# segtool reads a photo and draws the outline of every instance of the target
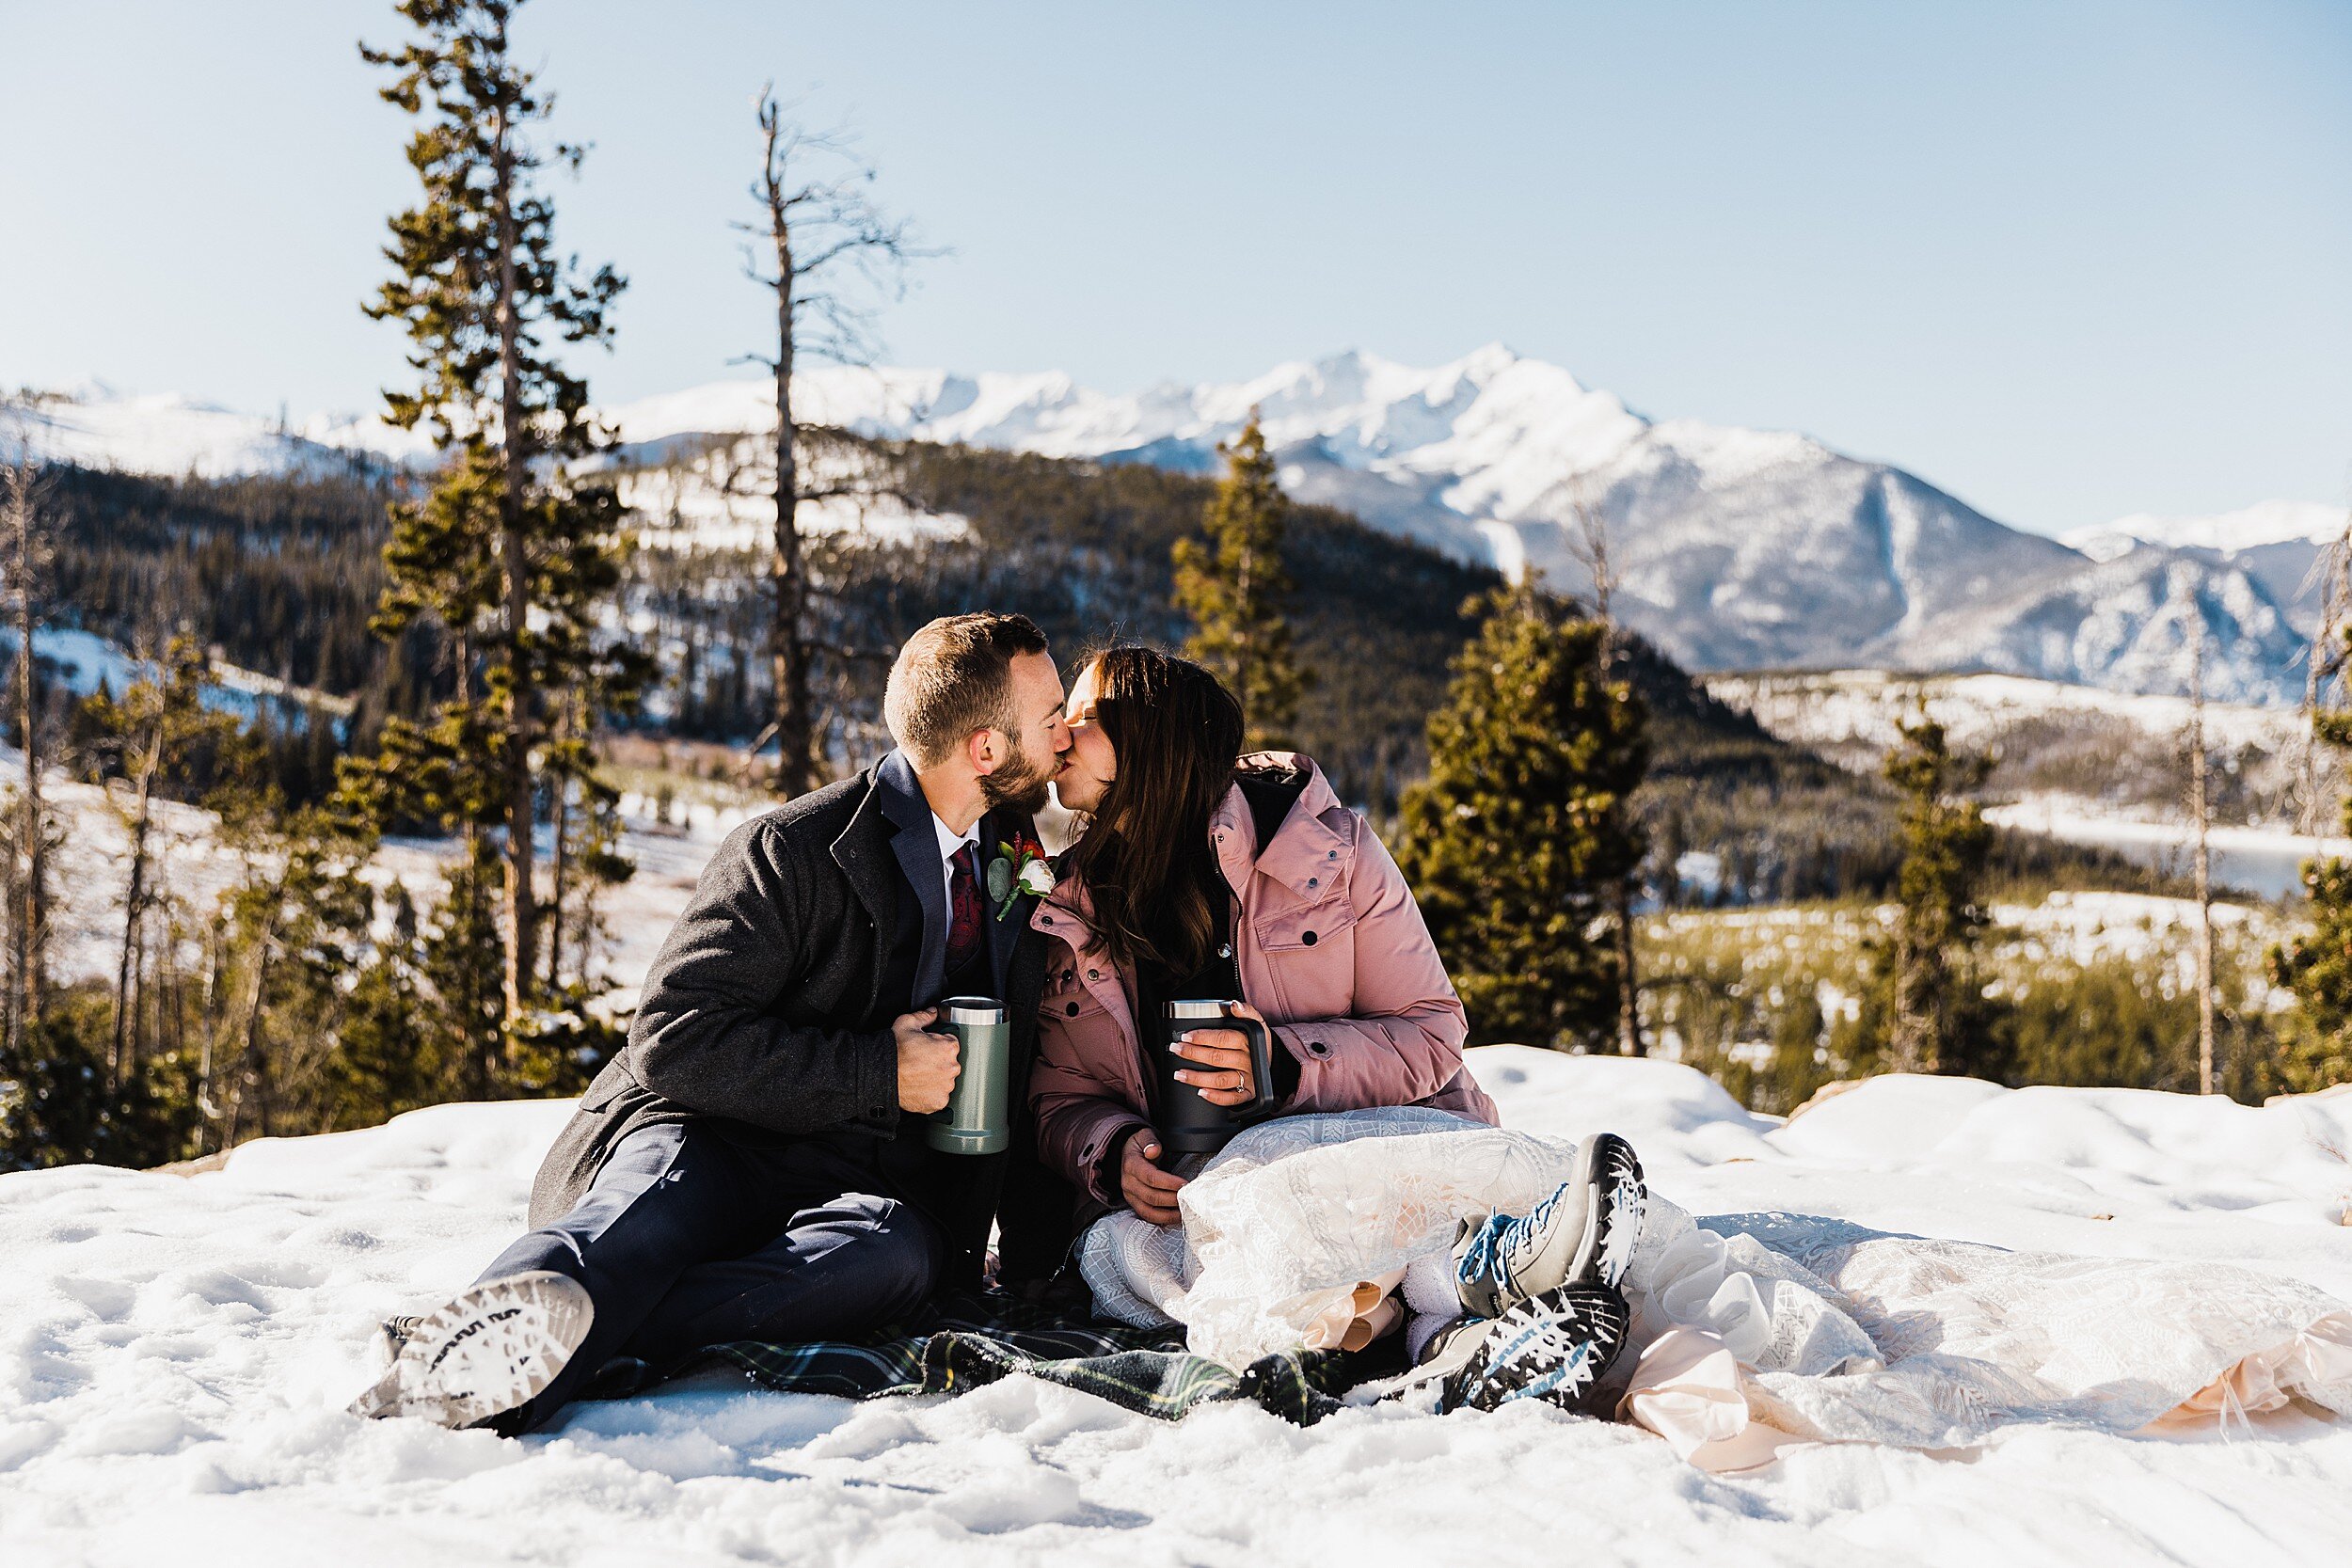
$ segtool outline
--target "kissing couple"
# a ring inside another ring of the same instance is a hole
[[[917,1323],[936,1292],[981,1288],[1076,1302],[1081,1279],[1101,1315],[1153,1320],[1136,1286],[1187,1272],[1185,1187],[1274,1123],[1327,1128],[1384,1107],[1420,1108],[1367,1133],[1490,1129],[1500,1118],[1463,1063],[1466,1014],[1396,862],[1310,759],[1287,752],[1242,756],[1244,716],[1234,697],[1203,667],[1144,647],[1116,646],[1086,661],[1067,690],[1041,630],[1022,615],[972,612],[928,624],[896,656],[882,705],[895,749],[866,770],[745,822],[719,848],[649,971],[627,1044],[600,1072],[539,1168],[525,1233],[442,1307],[385,1324],[389,1364],[352,1410],[517,1434],[547,1425],[618,1364],[635,1387],[723,1343],[847,1339]],[[1397,1332],[1409,1384],[1482,1409],[1524,1397],[1579,1409],[1625,1342],[1628,1312],[1619,1289],[1644,1212],[1641,1168],[1622,1138],[1588,1137],[1557,1185],[1515,1215],[1467,1203],[1439,1246],[1351,1290],[1293,1335],[1298,1347],[1353,1349]],[[965,1085],[956,1020],[1002,1018],[1008,1069]],[[1073,847],[1048,863],[1032,820],[1052,791],[1082,825]],[[938,1137],[951,1101],[992,1136]]]

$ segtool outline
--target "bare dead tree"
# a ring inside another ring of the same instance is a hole
[[[792,375],[801,359],[869,364],[878,350],[874,309],[857,303],[862,296],[903,297],[908,263],[922,255],[908,223],[888,214],[866,193],[874,174],[840,132],[813,132],[792,119],[769,83],[758,96],[757,122],[763,145],[763,166],[751,190],[762,216],[736,227],[754,237],[746,248],[746,274],[773,293],[775,351],[744,357],[769,367],[775,388],[771,641],[772,732],[780,752],[773,787],[786,798],[805,793],[825,782],[820,735],[811,694],[810,668],[818,650],[808,627],[810,585],[800,532],[801,505],[865,492],[856,480],[814,482],[801,457],[803,431],[793,404]]]
[[[2313,837],[2318,832],[2320,743],[2316,732],[2316,717],[2331,688],[2343,673],[2345,657],[2344,636],[2347,612],[2352,612],[2352,511],[2347,511],[2344,529],[2316,557],[2300,588],[2306,594],[2316,586],[2323,592],[2320,621],[2308,650],[2306,686],[2302,706],[2301,753],[2297,790],[2296,831],[2300,836]]]
[[[14,873],[9,911],[9,982],[7,1003],[7,1037],[19,1040],[24,1030],[39,1027],[44,1001],[48,908],[47,851],[51,835],[41,796],[43,761],[35,690],[35,641],[52,548],[44,516],[45,484],[40,468],[28,454],[0,467],[0,545],[7,548],[7,610],[18,641],[15,700],[26,771],[13,823]]]
[[[1571,554],[1584,566],[1590,578],[1593,613],[1602,628],[1598,657],[1600,677],[1605,682],[1613,677],[1619,656],[1619,633],[1613,603],[1619,569],[1611,556],[1608,520],[1588,475],[1579,474],[1570,480],[1567,492],[1575,530],[1569,545]],[[1647,1053],[1639,1016],[1639,985],[1632,919],[1637,867],[1612,883],[1607,894],[1618,974],[1617,1045],[1620,1054],[1638,1057]]]
[[[2186,738],[2188,806],[2194,830],[2193,874],[2198,911],[2195,958],[2198,1014],[2199,1094],[2211,1095],[2215,1085],[2214,1039],[2214,951],[2209,846],[2211,817],[2208,780],[2209,762],[2205,721],[2205,627],[2202,613],[2191,598],[2189,718]]]

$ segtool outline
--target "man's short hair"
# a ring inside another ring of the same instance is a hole
[[[974,732],[987,727],[1019,735],[1022,720],[1014,711],[1009,662],[1019,655],[1047,653],[1048,641],[1036,625],[1024,615],[979,612],[939,618],[918,630],[903,644],[890,671],[884,693],[884,720],[896,743],[919,768],[930,768],[946,760]]]

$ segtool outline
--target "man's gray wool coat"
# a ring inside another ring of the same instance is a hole
[[[898,1128],[896,1043],[886,1017],[874,1023],[903,887],[873,768],[744,823],[723,841],[649,971],[627,1045],[599,1073],[541,1165],[532,1191],[531,1224],[545,1225],[575,1207],[619,1140],[639,1127],[710,1117],[741,1124],[747,1136],[822,1135],[862,1126],[887,1137]],[[977,1281],[994,1219],[999,1222],[1002,1276],[1013,1282],[1053,1275],[1068,1249],[1072,1191],[1038,1164],[1025,1089],[1034,1051],[1043,958],[1023,896],[1000,923],[1016,939],[1003,987],[1013,1035],[1012,1148],[998,1156],[936,1156],[961,1163],[937,1209],[955,1256],[947,1284]]]

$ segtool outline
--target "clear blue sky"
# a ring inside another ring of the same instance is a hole
[[[1243,374],[1346,347],[1434,363],[1497,338],[1619,392],[1645,413],[1807,431],[1848,451],[1898,462],[2009,522],[2051,531],[2132,511],[2212,512],[2272,496],[2344,500],[2352,458],[2352,7],[2342,0],[1525,4],[836,4],[536,0],[520,37],[560,99],[557,131],[596,144],[580,182],[559,190],[564,242],[630,275],[616,353],[585,363],[599,399],[619,400],[723,376],[763,326],[726,223],[747,213],[754,92],[771,75],[818,120],[850,123],[881,173],[877,191],[955,254],[922,265],[915,294],[884,317],[890,359],[966,369],[1061,369],[1105,388]],[[258,410],[362,409],[400,369],[397,334],[358,313],[379,273],[382,216],[410,196],[402,116],[377,101],[353,43],[403,36],[389,4],[338,0],[0,0],[0,385],[54,384],[91,373],[133,390],[180,390]]]

